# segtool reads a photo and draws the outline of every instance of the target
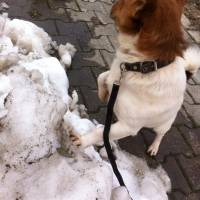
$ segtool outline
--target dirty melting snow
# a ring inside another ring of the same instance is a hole
[[[68,135],[68,131],[74,126],[77,132],[83,134],[97,126],[87,119],[81,117],[83,112],[83,106],[77,105],[78,95],[74,92],[71,98],[68,93],[69,82],[66,74],[63,65],[69,66],[71,63],[71,57],[75,52],[74,47],[69,44],[58,46],[55,44],[44,30],[29,22],[17,19],[11,20],[5,14],[0,16],[0,127],[0,199],[13,200],[17,199],[26,200],[42,200],[46,199],[57,200],[93,200],[97,199],[106,200],[124,200],[129,199],[124,188],[120,188],[108,162],[92,147],[83,150],[79,150],[75,147],[71,145]],[[124,178],[132,197],[137,200],[167,200],[166,192],[170,190],[170,181],[164,170],[160,167],[154,170],[148,168],[145,161],[134,156],[129,155],[115,147],[115,151],[119,168]],[[52,50],[52,46],[59,51],[61,57],[61,61],[54,57],[49,56]],[[60,149],[59,154],[56,149]]]

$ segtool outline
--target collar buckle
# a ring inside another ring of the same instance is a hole
[[[157,63],[156,61],[143,61],[145,62],[140,62],[140,71],[144,74],[155,71],[157,71],[158,68]]]

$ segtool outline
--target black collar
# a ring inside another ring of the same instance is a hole
[[[122,63],[120,66],[121,70],[124,71],[128,71],[139,72],[145,74],[150,73],[167,66],[174,61],[144,61],[142,62],[129,63],[125,62],[127,63]]]

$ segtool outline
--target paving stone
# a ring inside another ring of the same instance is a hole
[[[114,50],[111,45],[107,37],[105,36],[101,36],[100,38],[96,39],[92,38],[90,41],[90,47],[93,49],[99,49],[103,50],[102,49],[106,50],[110,52],[114,52]]]
[[[46,1],[42,1],[36,0],[37,1],[32,1],[31,7],[29,11],[29,14],[33,17],[31,18],[39,20],[54,19],[59,19],[63,21],[68,22],[69,20],[69,18],[66,12],[62,8],[62,13],[61,10],[59,8],[55,9],[50,9]]]
[[[105,68],[93,67],[91,68],[93,69],[91,69],[93,73],[95,78],[97,79],[99,75],[105,71]]]
[[[179,154],[182,153],[188,156],[192,156],[192,152],[188,145],[185,142],[179,131],[174,127],[172,127],[170,131],[165,135],[160,146],[159,151],[156,157],[155,158],[159,161],[163,162],[166,156]],[[151,131],[148,129],[143,129],[142,132],[145,138],[145,140],[148,145],[152,144],[153,141],[155,137],[155,134]]]
[[[48,34],[52,35],[56,35],[57,33],[56,27],[55,25],[55,21],[53,20],[46,20],[44,21],[31,21],[34,23],[38,26],[44,29]]]
[[[192,78],[193,80],[196,84],[200,84],[200,70],[198,70],[198,71],[194,77]]]
[[[184,107],[187,113],[191,118],[195,124],[196,126],[200,126],[200,105],[191,105],[185,102],[184,103]]]
[[[66,37],[73,38],[73,40],[74,40],[78,41],[79,45],[83,51],[86,51],[90,49],[88,46],[89,40],[90,42],[91,34],[88,28],[86,23],[82,22],[70,23],[66,23],[57,20],[56,23],[60,35],[65,35]]]
[[[29,3],[26,4],[28,5],[23,6],[25,5],[21,6],[10,6],[11,4],[8,3],[8,4],[10,7],[8,10],[9,17],[12,18],[22,18],[26,20],[30,20],[32,19],[30,15],[29,14],[30,9],[31,5],[30,1]],[[6,2],[5,0],[4,2]]]
[[[114,23],[112,19],[111,20],[110,15],[106,14],[104,14],[100,12],[95,11],[95,12],[97,16],[97,17],[102,24],[107,24]]]
[[[72,64],[72,68],[76,68],[79,69],[77,68],[88,67],[94,67],[92,66],[101,67],[105,67],[105,64],[103,59],[99,51],[97,50],[93,50],[95,51],[87,52],[77,52],[74,57],[73,60]]]
[[[195,103],[199,103],[200,105],[200,86],[198,85],[189,85],[188,83],[187,88],[187,90],[190,95],[191,95],[195,102]]]
[[[93,112],[97,112],[100,106],[105,106],[105,104],[100,101],[98,97],[98,93],[97,90],[93,90],[89,88],[85,87],[81,87],[81,91],[86,105],[86,109],[87,108],[89,113],[91,112],[95,113]]]
[[[178,126],[189,125],[187,124],[191,125],[191,121],[188,119],[189,118],[185,116],[183,112],[183,110],[180,110],[178,113],[174,123],[173,126]]]
[[[172,189],[176,191],[177,190],[181,191],[184,194],[188,194],[192,191],[191,190],[186,180],[177,163],[174,157],[168,157],[165,163],[162,164],[163,167],[166,171],[171,181],[172,187]],[[181,199],[176,199],[179,200],[183,200]]]
[[[110,16],[112,7],[113,6],[108,4],[102,3],[104,7],[104,8],[109,16]]]
[[[183,14],[181,20],[182,24],[185,28],[189,28],[191,24],[190,20],[184,15],[186,14]]]
[[[65,10],[64,8],[59,8],[54,11],[59,15],[64,15],[66,11]]]
[[[144,158],[146,155],[146,149],[147,149],[142,136],[143,135],[139,134],[138,135],[134,137],[132,136],[127,137],[120,140],[118,142],[120,146],[123,150],[125,150],[130,153],[137,156],[142,157]]]
[[[101,2],[105,2],[107,4],[112,4],[113,2],[113,0],[84,0],[82,1],[89,2],[97,2],[97,1]]]
[[[101,0],[99,1],[104,2],[108,4],[113,4],[113,0]],[[92,0],[88,0],[90,1]],[[84,0],[84,1],[85,1],[86,0]]]
[[[81,49],[79,45],[79,42],[76,40],[77,39],[71,36],[70,37],[66,36],[62,36],[56,35],[57,36],[52,36],[52,39],[58,43],[59,44],[63,44],[70,43],[75,46],[75,47],[79,52]],[[76,53],[73,59],[75,59],[75,57],[77,53],[76,51]]]
[[[110,68],[112,63],[115,56],[115,53],[111,53],[104,50],[100,50],[101,53],[103,57],[106,62],[108,68]]]
[[[15,6],[26,6],[29,2],[26,0],[5,0],[1,1],[4,2],[8,4],[10,7],[12,4],[13,8]]]
[[[183,29],[183,34],[185,39],[189,44],[193,44],[194,42],[193,38],[191,36],[188,32],[188,31]]]
[[[119,45],[118,42],[117,37],[112,36],[108,36],[109,39],[112,44],[112,46],[115,48],[113,49],[117,49]]]
[[[200,32],[198,31],[189,30],[188,33],[189,31],[189,33],[195,41],[195,42],[200,43]]]
[[[184,100],[184,101],[188,103],[189,104],[194,104],[195,103],[192,97],[191,96],[191,91],[187,91],[186,93],[185,91]],[[194,87],[190,85],[191,86],[187,86],[189,87],[187,88]],[[189,85],[189,84],[188,83],[188,85]],[[192,91],[193,91],[193,90],[192,89]],[[189,94],[188,95],[188,93],[189,93]]]
[[[173,192],[172,196],[173,200],[187,200],[187,198],[183,193],[176,191],[178,192]]]
[[[103,25],[95,26],[94,30],[95,36],[108,35],[112,36],[116,36],[117,34],[117,32],[114,25],[112,24],[106,24],[108,25]]]
[[[195,81],[192,79],[195,77],[191,78],[187,81],[187,84],[194,85],[196,85]]]
[[[200,155],[200,128],[195,129],[191,129],[187,127],[183,126],[179,128],[179,129],[184,136],[184,137],[190,145],[196,155]]]
[[[95,120],[93,119],[97,120],[100,124],[105,124],[106,110],[107,112],[106,106],[105,108],[101,107],[103,108],[100,108],[98,112],[94,113],[90,113],[90,115],[89,115],[91,120]]]
[[[200,190],[200,155],[199,157],[191,158],[187,158],[183,156],[180,156],[179,159],[180,165],[181,165],[183,170],[189,181],[194,191],[195,190]]]
[[[96,2],[98,1],[94,2],[86,2],[81,0],[77,0],[77,2],[82,12],[83,10],[84,12],[91,11],[96,11],[106,14],[106,12],[105,8],[101,2]]]
[[[196,193],[193,193],[188,196],[187,200],[199,200],[200,198],[200,192]]]
[[[61,7],[65,7],[65,6],[64,2],[66,1],[60,0],[47,0],[47,2],[50,8],[52,9],[56,9]]]
[[[67,0],[47,0],[49,7],[53,9],[63,8],[67,8],[71,9],[76,10],[78,11],[79,9],[75,1]]]
[[[167,194],[168,196],[168,200],[174,200],[172,193]]]
[[[81,12],[74,11],[69,9],[67,9],[67,13],[68,12],[70,17],[72,20],[73,21],[84,21],[89,22],[93,20],[91,19],[95,16],[93,11]]]
[[[64,3],[66,7],[67,8],[72,10],[79,11],[79,9],[77,5],[76,1],[69,0],[67,1],[65,0],[65,3]]]
[[[189,115],[188,114],[184,106],[182,106],[181,110],[178,112],[182,112],[181,113],[185,119],[184,121],[185,122],[181,124],[183,124],[187,127],[192,128],[194,128],[195,125],[193,121]],[[181,121],[181,120],[182,119],[178,120]]]
[[[74,70],[68,70],[67,73],[69,80],[70,84],[73,86],[85,86],[93,89],[97,89],[97,86],[96,81],[93,76],[91,72],[88,68],[82,68],[84,69]]]

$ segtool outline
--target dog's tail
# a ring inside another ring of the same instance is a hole
[[[183,55],[183,57],[186,62],[186,66],[185,68],[186,72],[188,72],[192,75],[193,75],[197,72],[200,67],[200,48],[196,46],[192,46],[192,47],[187,48]]]

